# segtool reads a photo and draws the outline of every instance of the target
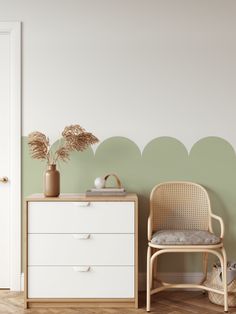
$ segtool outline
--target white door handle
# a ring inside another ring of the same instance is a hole
[[[77,207],[86,207],[90,206],[90,202],[77,202],[73,204]]]
[[[76,272],[89,272],[91,268],[89,267],[91,266],[79,266],[81,267],[75,266],[77,267],[73,267],[73,270]]]
[[[91,235],[89,234],[73,234],[74,239],[86,240],[89,239]]]

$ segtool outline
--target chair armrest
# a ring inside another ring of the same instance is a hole
[[[152,220],[150,215],[148,218],[148,231],[147,229],[148,233],[148,241],[151,241],[152,237]]]
[[[211,218],[212,218],[219,221],[221,230],[220,237],[222,240],[224,236],[224,228],[225,230],[224,225],[223,219],[219,216],[215,215],[216,214],[211,213]]]

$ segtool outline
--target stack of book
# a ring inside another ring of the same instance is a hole
[[[127,194],[124,188],[111,188],[107,187],[109,188],[103,188],[99,189],[97,188],[93,188],[89,190],[86,191],[86,195],[91,196],[99,196],[97,195],[106,196],[119,196]]]

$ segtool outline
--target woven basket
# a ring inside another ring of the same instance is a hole
[[[216,267],[214,266],[211,273],[209,277],[205,283],[205,286],[223,291],[223,285]],[[235,278],[228,286],[228,306],[231,307],[236,307],[236,280]],[[224,295],[209,291],[208,294],[209,300],[213,303],[219,305],[224,305]]]

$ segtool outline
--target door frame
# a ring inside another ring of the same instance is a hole
[[[15,21],[0,21],[0,34],[9,34],[10,40],[10,179],[9,177],[10,185],[10,290],[16,291],[20,291],[21,287],[21,22]]]

